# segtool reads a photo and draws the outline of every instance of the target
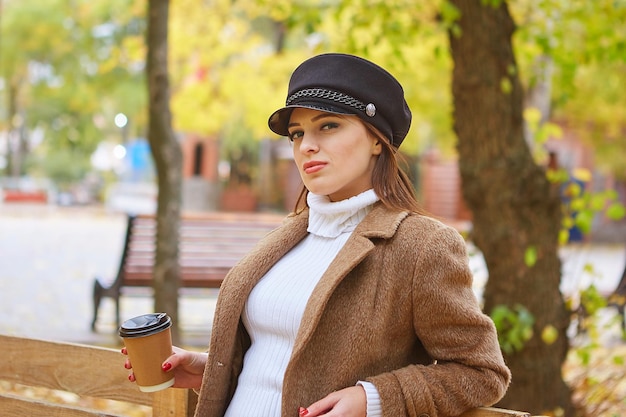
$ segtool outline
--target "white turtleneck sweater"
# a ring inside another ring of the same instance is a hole
[[[224,417],[269,417],[280,416],[283,377],[291,355],[295,340],[306,305],[318,281],[361,220],[367,215],[378,198],[372,189],[353,197],[337,202],[330,202],[329,198],[308,193],[309,217],[308,235],[273,266],[252,290],[246,303],[242,317],[245,327],[251,338],[252,343],[244,358],[243,370],[239,377],[236,391]],[[359,382],[367,393],[367,417],[381,416],[380,400],[376,388],[368,382]]]

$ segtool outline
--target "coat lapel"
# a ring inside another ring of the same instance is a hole
[[[400,223],[409,213],[403,212],[390,213],[379,203],[358,226],[322,276],[314,290],[307,304],[294,346],[292,358],[297,357],[310,338],[320,320],[330,297],[339,284],[374,248],[373,238],[388,239],[394,235]]]
[[[302,349],[307,343],[318,324],[327,303],[331,295],[342,280],[373,248],[373,244],[369,239],[358,236],[349,239],[325,272],[316,286],[307,304],[296,339],[293,351],[292,357],[296,357]]]

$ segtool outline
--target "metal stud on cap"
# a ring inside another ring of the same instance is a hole
[[[376,113],[376,108],[374,104],[373,103],[369,103],[366,107],[365,112],[369,117],[374,117]]]

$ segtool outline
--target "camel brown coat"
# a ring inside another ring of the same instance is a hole
[[[334,391],[355,385],[358,380],[368,380],[378,388],[385,417],[431,417],[454,416],[469,408],[494,404],[504,395],[510,380],[510,373],[503,360],[492,321],[482,313],[472,289],[472,275],[469,269],[465,243],[457,231],[431,218],[404,212],[393,212],[378,203],[357,227],[322,277],[308,302],[284,378],[281,417],[296,417],[300,406],[305,407]],[[222,417],[232,397],[243,362],[243,356],[250,342],[240,318],[251,289],[278,260],[306,236],[309,212],[305,212],[287,217],[283,225],[266,236],[226,277],[221,288],[214,319],[207,363],[196,411],[196,417]]]

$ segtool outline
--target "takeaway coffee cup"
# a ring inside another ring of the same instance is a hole
[[[161,367],[162,363],[172,354],[171,327],[171,318],[165,313],[151,313],[132,318],[124,322],[119,330],[119,335],[123,338],[133,369],[137,385],[141,391],[148,392],[158,391],[169,387],[174,384],[173,374],[164,372]]]

